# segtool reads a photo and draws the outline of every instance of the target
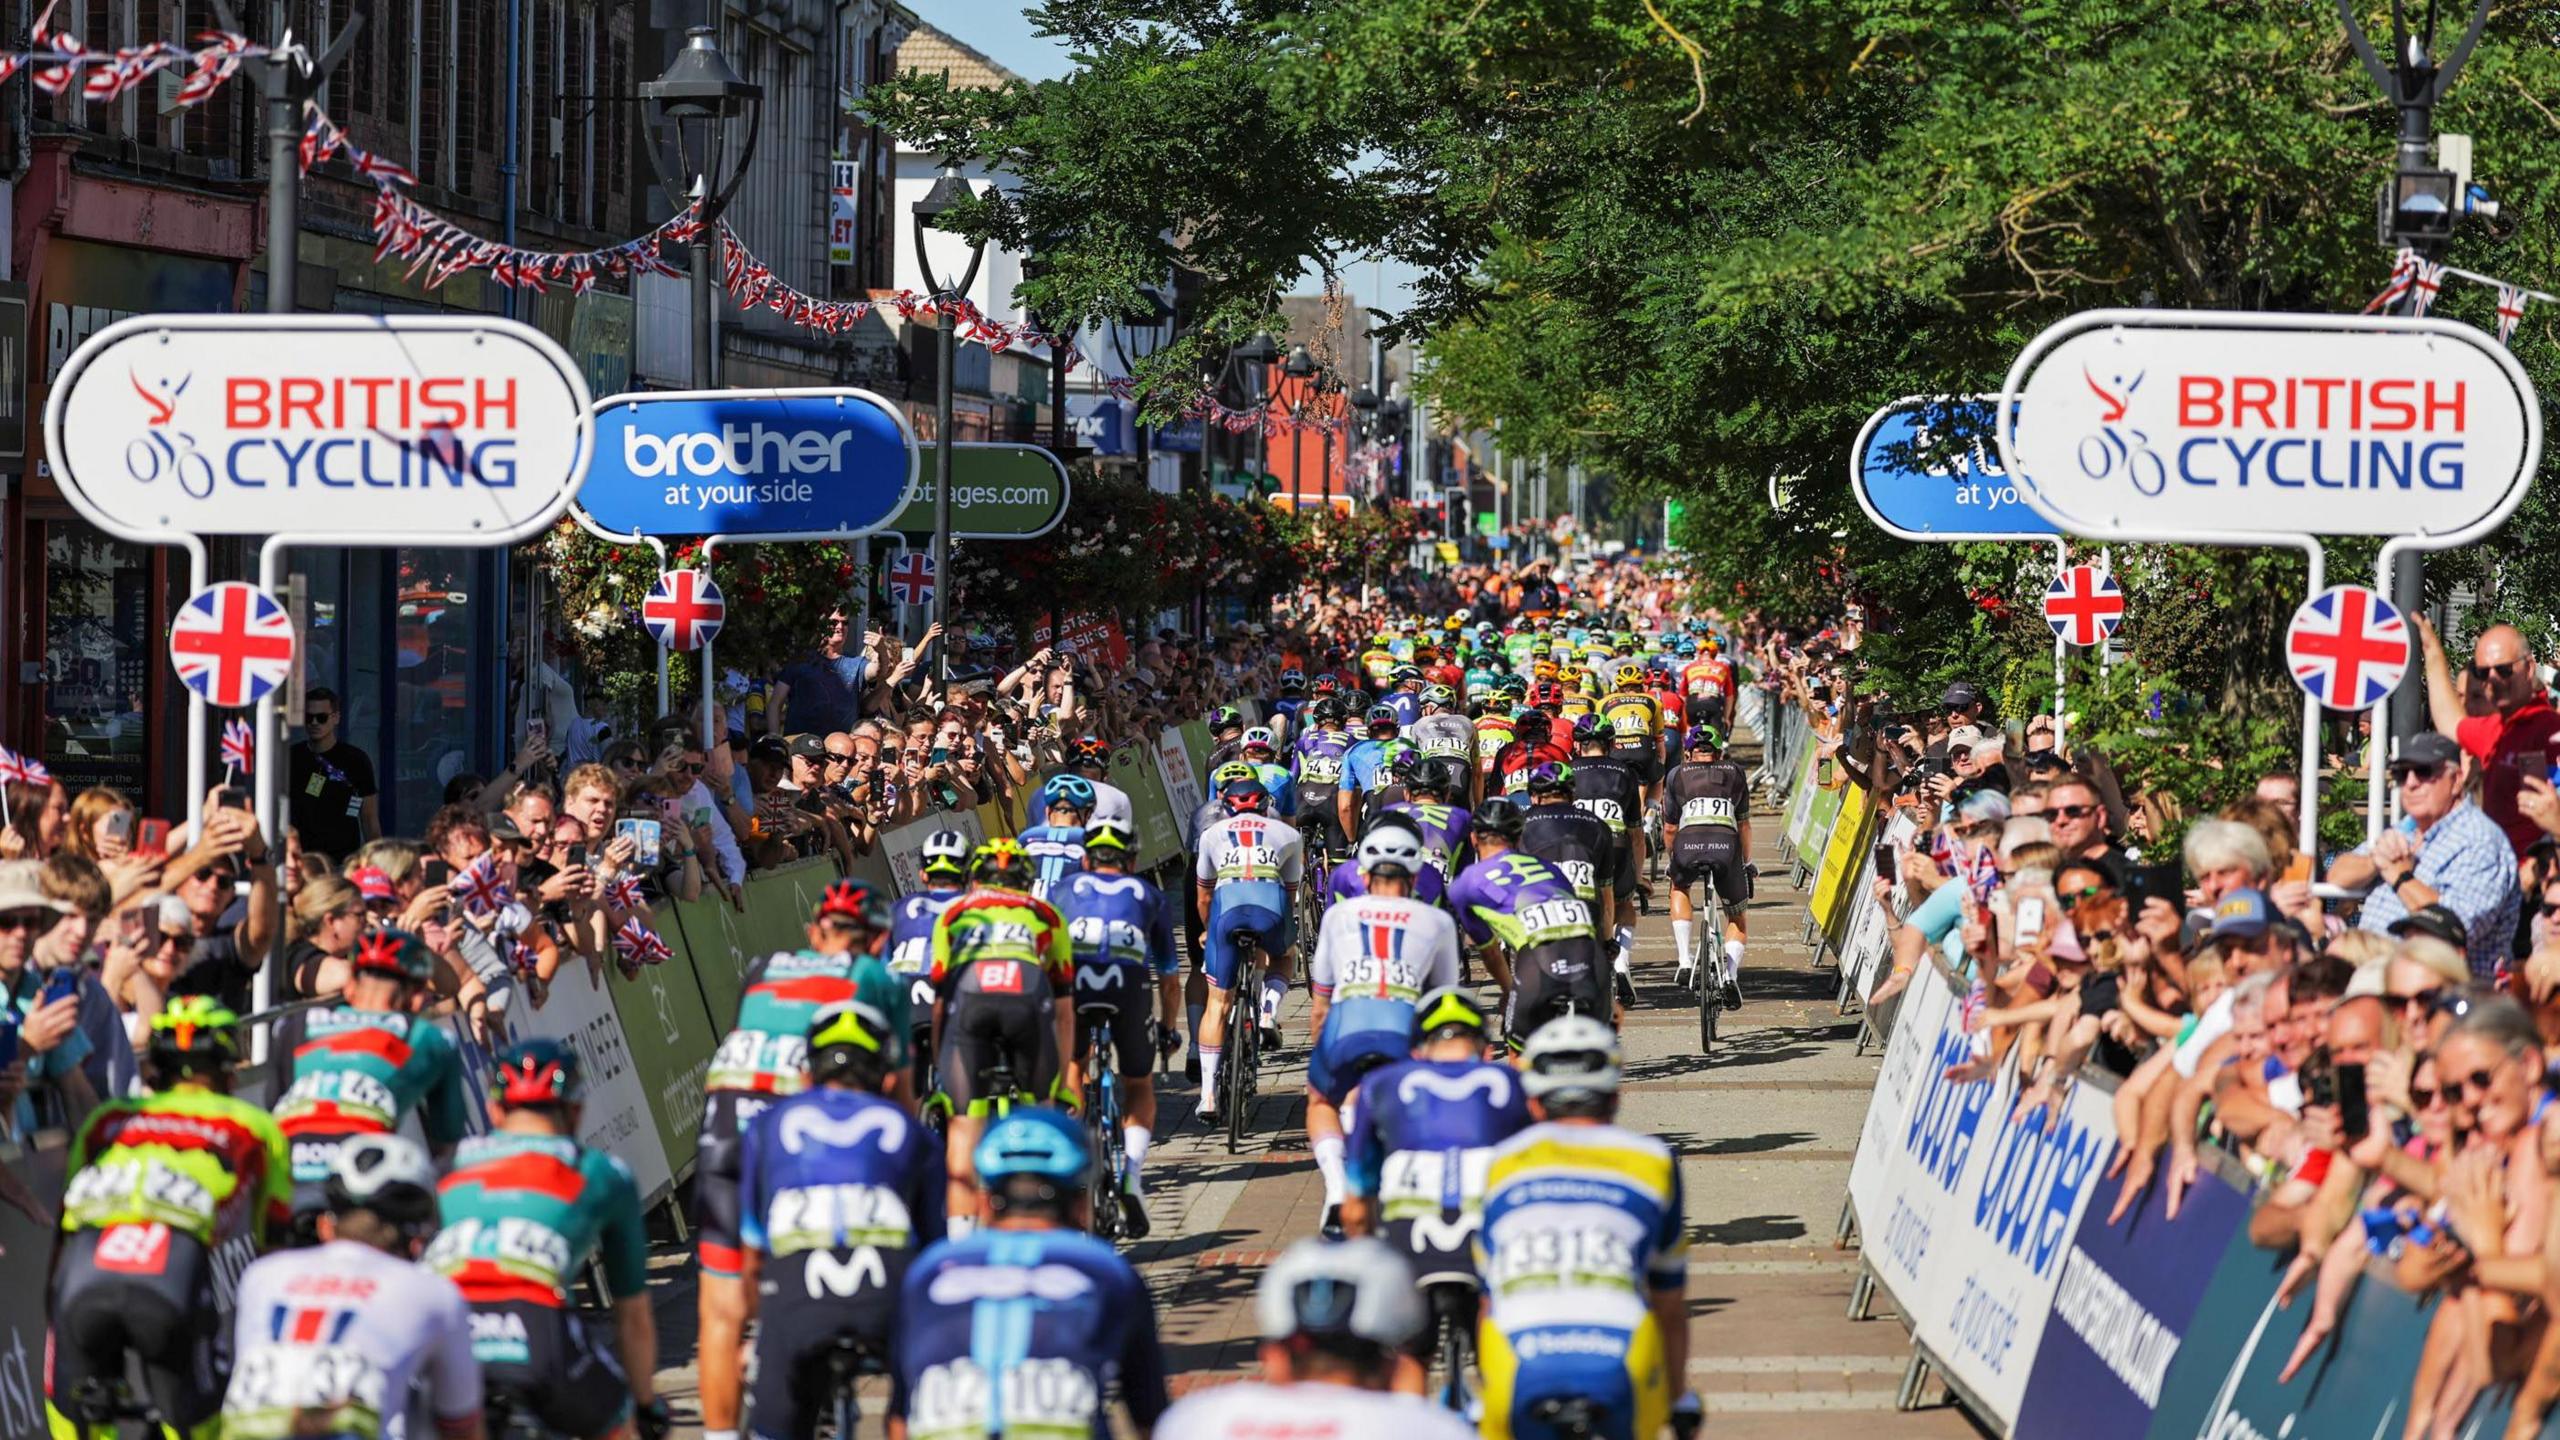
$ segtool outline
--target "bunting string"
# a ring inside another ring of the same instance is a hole
[[[2412,315],[2425,316],[2441,298],[2443,286],[2449,278],[2467,281],[2496,291],[2497,340],[2503,345],[2509,344],[2531,301],[2553,302],[2555,297],[2542,291],[2450,265],[2422,260],[2412,249],[2404,247],[2397,252],[2387,285],[2364,309],[2365,314],[2387,313],[2415,295],[2410,307]]]
[[[52,17],[61,0],[52,0],[34,22],[27,51],[0,51],[0,83],[25,70],[32,84],[48,96],[62,96],[76,83],[84,100],[103,103],[116,99],[166,71],[183,70],[186,77],[174,99],[179,107],[193,107],[211,96],[247,62],[280,54],[306,59],[299,46],[260,47],[237,33],[215,30],[199,32],[192,47],[166,41],[105,51],[88,49],[75,34],[53,28]]]

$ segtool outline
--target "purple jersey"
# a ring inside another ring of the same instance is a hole
[[[1350,899],[1365,896],[1368,892],[1356,860],[1346,860],[1336,865],[1328,877],[1327,892],[1332,899]],[[1439,870],[1426,868],[1415,877],[1414,898],[1428,904],[1442,904],[1448,885]]]
[[[1497,939],[1514,952],[1575,933],[1593,935],[1591,912],[1568,878],[1546,862],[1517,849],[1467,867],[1449,888],[1448,904],[1456,913],[1465,937],[1479,945]]]

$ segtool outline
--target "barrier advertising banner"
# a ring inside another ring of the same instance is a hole
[[[2109,1094],[2087,1083],[2072,1086],[2058,1118],[2016,1118],[2017,1080],[2013,1063],[1988,1082],[1950,1079],[1946,1071],[1971,1059],[1975,1046],[1954,996],[1933,965],[1924,967],[1898,1020],[1851,1178],[1867,1262],[1912,1325],[1914,1337],[1999,1427],[2013,1432],[2030,1371],[2048,1323],[2063,1257],[2115,1138]],[[1901,1124],[1875,1125],[1879,1110],[1902,1113]],[[1887,1093],[1888,1080],[1908,1095]]]
[[[718,1037],[735,1012],[711,1019],[693,971],[709,947],[683,930],[681,907],[660,906],[661,920],[674,918],[678,934],[684,934],[683,961],[644,966],[635,978],[613,977],[608,986],[632,1058],[643,1080],[646,1102],[663,1151],[673,1169],[683,1172],[695,1157],[702,1113],[704,1080]]]
[[[562,1040],[578,1051],[587,1088],[577,1136],[581,1143],[616,1154],[629,1166],[643,1198],[661,1196],[674,1182],[663,1139],[650,1111],[646,1090],[608,995],[583,961],[573,960],[559,967],[543,1005],[528,1008],[514,1023],[519,1033]]]

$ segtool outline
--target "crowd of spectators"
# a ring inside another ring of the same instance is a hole
[[[2156,1186],[2171,1224],[2209,1166],[2257,1193],[2249,1230],[2256,1243],[2293,1256],[2286,1291],[2307,1294],[2314,1315],[2285,1372],[2289,1380],[2329,1338],[2369,1258],[2381,1257],[2409,1290],[2438,1294],[2405,1434],[2452,1435],[2487,1386],[2521,1385],[2511,1436],[2536,1435],[2560,1391],[2560,1212],[2550,1201],[2560,1164],[2560,1084],[2545,1067],[2560,1048],[2560,806],[2550,781],[2560,724],[2524,635],[2504,625],[2480,633],[2467,668],[2453,666],[2433,629],[2421,627],[2430,728],[2392,751],[2390,806],[2372,841],[2330,856],[2302,853],[2297,778],[2270,773],[2243,799],[2211,815],[2188,815],[2183,797],[2129,787],[2098,746],[2057,735],[2049,716],[2002,724],[1978,685],[1955,683],[1919,714],[1859,693],[1854,618],[1807,640],[1771,632],[1756,639],[1763,677],[1812,722],[1823,784],[1861,783],[1878,796],[1878,876],[1871,899],[1892,917],[1890,959],[1868,1001],[1881,1017],[1928,964],[1958,998],[1971,1049],[1946,1068],[1950,1082],[2009,1085],[2014,1120],[2057,1111],[2076,1084],[2113,1084],[2117,1224]],[[2361,801],[2364,777],[2350,770],[2333,781]]]

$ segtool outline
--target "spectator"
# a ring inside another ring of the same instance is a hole
[[[2352,890],[2367,890],[2359,922],[2363,929],[2388,931],[2393,923],[2415,910],[2442,902],[2461,918],[2468,937],[2466,946],[2473,975],[2484,980],[2494,974],[2510,943],[2519,903],[2515,854],[2496,825],[2461,793],[2465,768],[2461,749],[2439,733],[2423,732],[2405,741],[2391,766],[2405,812],[2403,822],[2332,864],[2330,882]]]
[[[8,815],[6,826],[0,828],[0,859],[44,860],[63,844],[69,831],[70,808],[66,791],[60,784],[49,779],[41,783],[10,781],[0,788],[6,799]]]
[[[78,1026],[79,1001],[75,994],[40,1002],[39,978],[31,965],[38,943],[77,912],[77,906],[47,897],[41,885],[42,865],[31,860],[0,862],[0,1002],[14,1012],[18,1054],[0,1074],[0,1091],[12,1108],[7,1132],[23,1143],[41,1123],[60,1127],[95,1104],[97,1098],[81,1067],[90,1049]]]
[[[195,922],[188,904],[174,893],[146,892],[112,918],[117,930],[108,945],[99,979],[123,1017],[129,1046],[137,1050],[147,1045],[151,1022],[163,1009],[185,959],[195,944]]]
[[[265,841],[248,811],[219,806],[205,811],[202,839],[167,865],[162,883],[185,904],[193,929],[192,943],[170,994],[208,994],[243,1017],[251,1014],[254,976],[272,954],[278,883]]]
[[[860,720],[868,666],[865,652],[847,653],[850,637],[850,619],[841,607],[830,613],[818,648],[812,656],[783,670],[766,696],[764,733],[783,734],[792,728],[814,731],[848,730]]]
[[[63,851],[95,862],[109,881],[119,902],[149,884],[156,876],[164,856],[136,854],[133,848],[137,819],[133,804],[115,789],[97,788],[83,792],[73,804],[63,843]]]
[[[2525,777],[2530,776],[2546,791],[2552,762],[2560,753],[2560,715],[2549,702],[2526,636],[2512,625],[2494,624],[2483,630],[2474,642],[2471,661],[2459,684],[2452,674],[2442,639],[2423,613],[2417,619],[2426,674],[2429,715],[2435,731],[2450,736],[2481,765],[2481,807],[2508,837],[2512,850],[2521,855],[2543,829],[2518,805]]]
[[[2049,785],[2044,813],[2052,825],[2055,842],[2069,859],[2088,861],[2119,882],[2131,867],[2132,859],[2107,834],[2106,814],[2095,784],[2073,773]]]
[[[99,1097],[125,1095],[136,1079],[135,1056],[115,1005],[90,962],[113,903],[112,889],[104,873],[91,860],[62,852],[44,862],[38,884],[47,898],[72,907],[54,929],[36,943],[35,970],[44,977],[66,970],[76,975],[77,1025],[89,1051],[80,1064],[92,1092]],[[75,1128],[79,1117],[71,1115],[68,1122]]]
[[[347,880],[331,877],[311,881],[294,901],[289,918],[285,975],[290,994],[298,999],[336,995],[352,973],[351,955],[367,926],[366,895]],[[387,877],[382,877],[379,890],[386,899],[392,894]],[[363,873],[380,877],[382,872],[368,867]]]
[[[289,751],[288,801],[291,824],[301,830],[311,848],[340,860],[380,834],[376,777],[372,761],[361,749],[340,739],[345,709],[334,691],[324,687],[307,692],[304,715],[306,738]]]

